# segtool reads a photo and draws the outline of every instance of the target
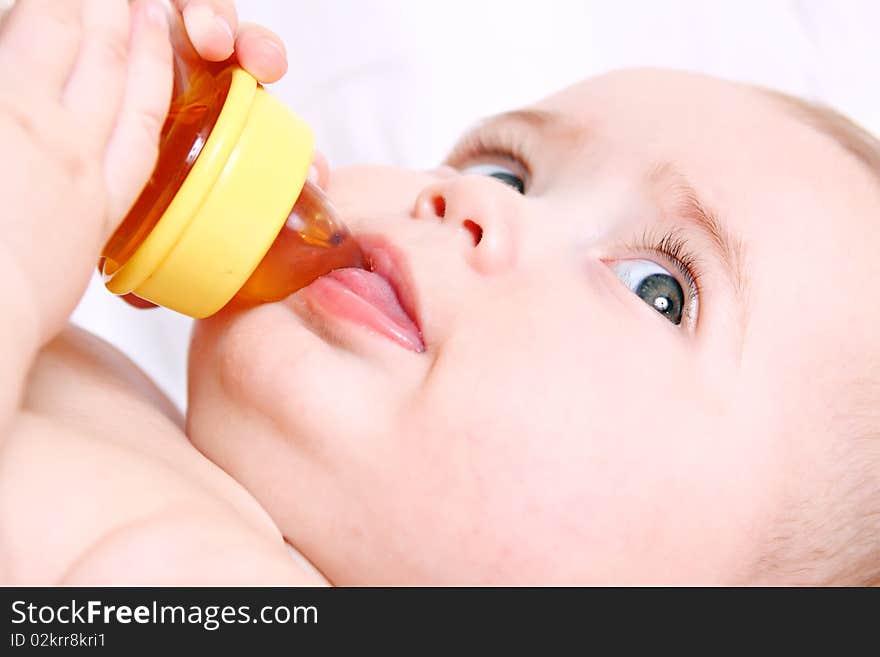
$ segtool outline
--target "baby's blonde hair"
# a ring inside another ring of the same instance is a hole
[[[843,393],[847,399],[845,408],[841,408],[828,420],[836,439],[829,442],[828,460],[832,465],[830,475],[812,495],[791,501],[775,520],[772,534],[759,551],[760,557],[745,579],[751,583],[863,586],[880,585],[880,408],[880,381],[854,381]]]
[[[880,354],[864,354],[867,376],[850,382],[841,399],[846,399],[845,406],[837,407],[827,422],[838,440],[831,441],[829,457],[834,469],[826,486],[814,496],[790,503],[775,524],[774,533],[763,547],[756,569],[749,579],[758,582],[839,585],[880,585]],[[837,144],[869,170],[880,189],[880,140],[850,119],[827,106],[771,90],[761,90],[810,126],[833,139]]]

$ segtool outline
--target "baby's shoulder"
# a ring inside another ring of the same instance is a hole
[[[74,325],[69,325],[61,334],[40,351],[26,383],[24,405],[35,412],[69,420],[71,414],[80,419],[85,415],[97,420],[103,425],[122,419],[131,426],[131,420],[161,414],[178,427],[183,428],[183,419],[178,409],[144,372],[120,351],[102,339]]]
[[[0,550],[0,584],[302,584],[318,582],[291,558],[279,530],[262,508],[244,488],[196,450],[184,435],[178,413],[143,373],[110,345],[78,329],[71,328],[45,348],[30,371],[20,411],[0,444],[0,526],[4,527]]]

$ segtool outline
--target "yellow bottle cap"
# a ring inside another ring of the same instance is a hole
[[[217,121],[187,177],[157,224],[131,257],[105,282],[108,289],[117,295],[130,293],[195,318],[204,318],[218,311],[239,291],[265,255],[284,224],[304,184],[313,156],[314,141],[310,128],[286,106],[267,92],[245,70],[233,67],[230,91]]]

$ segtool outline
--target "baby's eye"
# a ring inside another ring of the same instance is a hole
[[[493,177],[510,186],[516,190],[521,194],[525,194],[525,181],[523,177],[508,167],[502,165],[485,163],[468,166],[460,169],[461,173],[467,175],[485,175]]]
[[[676,325],[681,323],[684,312],[686,295],[676,278],[660,265],[648,260],[637,259],[616,261],[611,268],[625,285],[649,305]]]

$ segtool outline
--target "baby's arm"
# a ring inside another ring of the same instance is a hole
[[[116,0],[19,0],[4,18],[0,40],[0,144],[3,153],[0,174],[0,289],[6,310],[0,324],[0,421],[6,432],[18,410],[24,380],[38,351],[60,332],[86,286],[101,247],[147,179],[156,157],[158,133],[168,106],[172,68],[165,13],[155,2],[137,2],[131,6]]]
[[[301,583],[317,581],[293,566],[275,526],[243,489],[197,453],[178,430],[160,414],[144,413],[143,401],[126,381],[115,378],[97,341],[65,332],[66,320],[86,286],[99,251],[145,183],[155,162],[159,132],[168,105],[172,72],[166,15],[156,0],[63,0],[19,0],[0,26],[0,289],[5,303],[0,319],[0,581],[22,583]],[[179,8],[212,5],[232,24],[229,33],[197,12],[187,16],[187,28],[199,53],[221,60],[235,51],[241,63],[264,82],[280,76],[285,66],[280,49],[274,61],[260,41],[275,36],[255,26],[236,29],[232,0],[176,0]],[[127,417],[149,419],[149,425],[132,427]]]
[[[159,131],[168,108],[172,74],[167,17],[159,0],[100,0],[19,0],[4,17],[0,40],[0,288],[5,308],[0,320],[0,433],[6,429],[19,404],[24,378],[39,349],[59,333],[84,290],[101,248],[145,184],[156,160]],[[256,25],[238,25],[233,0],[175,0],[197,52],[208,59],[221,60],[235,53],[240,63],[264,83],[276,80],[287,70],[282,44],[274,34]],[[225,20],[226,28],[205,8],[209,7]]]

